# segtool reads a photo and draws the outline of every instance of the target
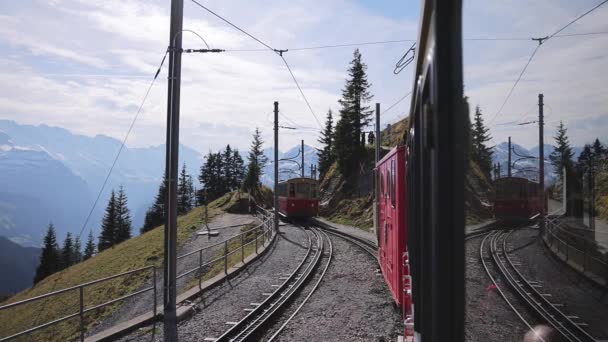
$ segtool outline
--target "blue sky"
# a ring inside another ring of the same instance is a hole
[[[24,123],[57,125],[85,135],[105,134],[122,139],[168,43],[169,1],[119,0],[96,2],[81,0],[31,0],[0,2],[0,48],[5,52],[0,59],[0,118]],[[501,114],[491,121],[535,46],[533,41],[464,41],[465,89],[472,106],[480,105],[498,143],[511,134],[516,142],[529,147],[536,144],[534,127],[505,124],[534,118],[537,93],[544,92],[547,105],[547,136],[553,135],[553,127],[562,119],[570,128],[571,141],[579,145],[597,136],[608,142],[608,89],[604,80],[608,79],[608,35],[555,38],[543,45]],[[281,149],[287,149],[303,138],[311,144],[316,143],[317,125],[280,60],[270,52],[229,52],[219,55],[184,55],[183,64],[181,141],[203,152],[229,143],[246,150],[255,125],[262,129],[267,142],[271,141],[271,115],[273,101],[279,101],[281,112],[300,126],[312,128],[281,132]],[[419,1],[316,1],[226,1],[215,0],[202,2],[278,49],[379,40],[416,39]],[[597,3],[593,1],[527,1],[491,2],[474,0],[465,2],[465,37],[528,37],[548,34]],[[322,123],[328,108],[336,110],[353,47],[320,50],[292,51],[285,55],[319,119]],[[411,90],[412,71],[409,67],[397,76],[392,73],[394,65],[410,43],[361,46],[375,101],[385,108]],[[228,49],[257,49],[259,45],[186,0],[184,27],[200,33],[212,47]],[[132,147],[164,143],[166,99],[166,68],[157,81],[128,142]],[[570,27],[565,33],[608,31],[608,9],[606,5]],[[407,99],[384,115],[383,125],[404,116],[410,104]],[[200,47],[201,43],[194,35],[185,33],[184,47]]]

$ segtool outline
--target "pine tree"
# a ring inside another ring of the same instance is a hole
[[[322,144],[322,148],[317,153],[318,157],[319,179],[325,174],[333,162],[332,148],[333,148],[332,144],[334,139],[333,134],[333,114],[330,108],[328,111],[324,129],[321,133],[321,137],[317,141]]]
[[[166,197],[166,178],[167,177],[163,176],[157,195],[156,195],[154,204],[148,209],[145,216],[144,223],[143,227],[140,229],[141,233],[144,233],[163,224],[165,221],[165,216],[164,205]]]
[[[90,231],[84,251],[83,260],[87,260],[91,258],[95,253],[96,246],[95,246],[93,233]]]
[[[51,222],[47,228],[47,232],[44,238],[43,248],[40,255],[40,259],[38,267],[37,267],[34,279],[34,283],[36,283],[48,276],[60,270],[61,266],[61,262],[59,250],[59,247],[56,240],[56,235],[54,227]]]
[[[491,140],[489,133],[489,129],[484,125],[484,121],[482,115],[482,111],[478,105],[475,110],[474,121],[471,128],[471,159],[477,163],[484,174],[489,179],[490,179],[492,168],[492,148],[486,146],[486,143]]]
[[[572,159],[574,154],[571,148],[567,134],[567,130],[562,122],[560,120],[560,124],[558,127],[557,134],[554,138],[557,146],[555,150],[550,154],[549,158],[554,168],[554,171],[558,176],[563,185],[563,168],[566,168],[567,173],[572,170],[573,164]]]
[[[80,237],[76,236],[73,240],[74,240],[73,249],[73,253],[72,264],[76,264],[82,261],[82,257],[81,244]]]
[[[62,269],[67,268],[73,264],[74,252],[73,239],[72,241],[71,233],[68,232],[64,241],[63,246],[61,252],[61,259]]]
[[[267,162],[267,158],[263,153],[263,142],[259,128],[256,128],[248,157],[249,163],[243,186],[248,192],[255,194],[259,187],[260,179],[263,174],[263,170]]]
[[[132,220],[131,221],[130,211],[127,204],[128,200],[125,192],[123,186],[120,186],[118,194],[116,200],[116,223],[115,234],[113,244],[116,244],[127,240],[131,238]]]
[[[592,150],[591,145],[587,144],[586,144],[580,154],[578,158],[577,164],[577,168],[580,174],[583,174],[591,168],[592,166],[594,154]]]
[[[222,174],[223,178],[223,182],[225,185],[225,191],[229,192],[233,190],[235,186],[234,174],[233,165],[233,155],[232,150],[229,144],[228,144],[222,155],[223,172]]]
[[[246,170],[244,165],[244,161],[239,152],[236,148],[233,152],[233,158],[232,156],[233,164],[233,172],[235,184],[235,188],[237,189],[241,187],[243,183],[245,176]]]
[[[335,154],[337,158],[339,172],[345,177],[347,183],[351,183],[355,174],[359,169],[359,164],[362,162],[363,156],[360,138],[363,128],[371,122],[371,116],[372,112],[366,104],[370,102],[373,97],[368,89],[372,86],[367,79],[366,70],[367,66],[361,61],[361,55],[358,49],[356,49],[348,71],[349,75],[345,87],[342,92],[342,99],[338,100],[341,106],[340,113],[340,118],[336,125],[334,137]]]
[[[114,244],[116,234],[117,222],[117,216],[116,195],[113,189],[102,221],[101,232],[99,237],[98,248],[100,252],[110,247]]]
[[[177,209],[179,216],[188,212],[192,209],[191,191],[192,193],[191,184],[188,183],[190,177],[187,173],[186,168],[186,164],[184,163],[182,168],[178,182],[177,197]]]

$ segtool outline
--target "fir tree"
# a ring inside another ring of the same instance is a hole
[[[127,240],[131,238],[131,226],[132,222],[129,209],[127,204],[128,200],[125,192],[123,186],[120,186],[118,194],[116,198],[116,223],[115,234],[113,244],[116,244]]]
[[[334,137],[335,154],[337,158],[339,172],[345,177],[347,182],[352,182],[356,171],[359,170],[359,165],[362,160],[362,153],[363,149],[360,143],[360,139],[363,127],[367,126],[371,121],[372,110],[365,104],[370,102],[373,97],[368,89],[372,86],[367,79],[366,70],[367,66],[362,62],[360,51],[356,49],[348,71],[349,75],[345,87],[342,92],[342,99],[338,100],[341,106],[340,113],[340,118],[336,125]]]
[[[116,234],[117,222],[117,214],[116,195],[113,189],[102,221],[101,232],[99,237],[98,248],[100,252],[110,247],[114,244]]]
[[[87,260],[92,257],[95,253],[96,246],[95,246],[93,233],[90,231],[84,251],[83,260]]]
[[[560,120],[560,124],[558,127],[557,134],[554,138],[557,146],[553,152],[549,156],[550,161],[554,168],[554,171],[558,176],[563,185],[563,168],[566,168],[566,172],[571,172],[573,164],[572,159],[574,154],[571,148],[567,134],[567,130],[562,122]]]
[[[233,172],[234,180],[235,184],[234,184],[236,189],[240,188],[242,186],[244,179],[246,170],[244,165],[244,161],[239,152],[236,148],[233,152],[233,158],[232,156],[233,166]]]
[[[263,142],[259,128],[256,128],[248,157],[249,163],[243,186],[248,192],[255,194],[259,187],[260,179],[263,174],[263,170],[267,162],[267,158],[263,153]]]
[[[178,182],[177,197],[177,209],[179,216],[188,212],[192,209],[192,199],[191,201],[192,186],[189,182],[190,177],[187,173],[186,168],[186,164],[184,163],[182,168]]]
[[[232,191],[235,186],[234,174],[233,165],[233,155],[232,150],[229,144],[228,144],[222,155],[223,171],[222,175],[223,177],[223,182],[225,185],[225,191]]]
[[[163,224],[165,221],[165,214],[164,205],[166,197],[166,178],[167,177],[163,176],[157,195],[156,195],[154,204],[148,209],[145,216],[144,223],[143,227],[140,229],[141,233],[144,233]]]
[[[62,269],[67,268],[73,264],[74,252],[73,239],[72,241],[71,233],[68,232],[64,241],[63,246],[61,252],[61,257]]]
[[[36,283],[48,276],[60,270],[61,266],[59,247],[57,243],[55,230],[53,225],[51,222],[47,228],[47,232],[44,238],[43,244],[43,248],[40,255],[40,261],[35,274],[34,283]]]
[[[80,237],[76,236],[73,240],[74,240],[73,249],[73,253],[72,264],[76,264],[82,261],[82,257],[81,244]]]
[[[485,126],[480,107],[478,105],[475,110],[474,121],[471,128],[471,159],[477,163],[482,171],[489,180],[492,169],[492,147],[487,147],[486,143],[491,140],[489,133],[489,129]]]
[[[329,108],[327,115],[325,126],[318,141],[323,147],[317,153],[318,157],[319,177],[322,178],[329,168],[333,162],[332,148],[333,148],[332,144],[334,139],[333,134],[333,114]]]

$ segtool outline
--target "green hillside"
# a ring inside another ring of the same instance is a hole
[[[161,266],[163,258],[163,225],[150,231],[107,249],[91,258],[46,278],[31,288],[17,294],[2,304],[19,301],[86,282],[150,265]],[[0,313],[0,337],[4,337],[25,329],[57,319],[79,311],[78,291],[71,291],[53,297],[6,310]],[[150,272],[141,272],[88,287],[85,291],[85,309],[131,293],[138,289],[152,276]],[[77,317],[29,336],[22,340],[53,341],[62,341],[74,339],[78,336],[79,319]],[[181,245],[197,228],[202,222],[203,207],[198,207],[178,218],[178,244]],[[247,194],[228,193],[209,204],[209,220],[225,210],[234,209],[238,204],[238,198],[247,198]],[[115,311],[121,303],[116,303],[86,315],[86,327],[90,328]],[[162,284],[159,284],[159,291],[162,291]]]

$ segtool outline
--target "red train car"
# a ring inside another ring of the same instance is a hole
[[[294,178],[279,183],[278,186],[277,191],[279,198],[279,211],[287,217],[310,217],[317,216],[319,207],[318,190],[318,181],[310,178]]]
[[[494,212],[496,218],[504,220],[526,220],[541,212],[541,200],[539,190],[539,184],[525,178],[517,177],[503,177],[495,180],[495,191]]]
[[[406,319],[412,315],[411,304],[411,287],[407,248],[407,241],[408,233],[406,217],[407,208],[406,175],[406,146],[397,146],[376,164],[376,188],[378,200],[378,227],[377,231],[378,245],[378,257],[383,276],[396,303],[402,307]]]

